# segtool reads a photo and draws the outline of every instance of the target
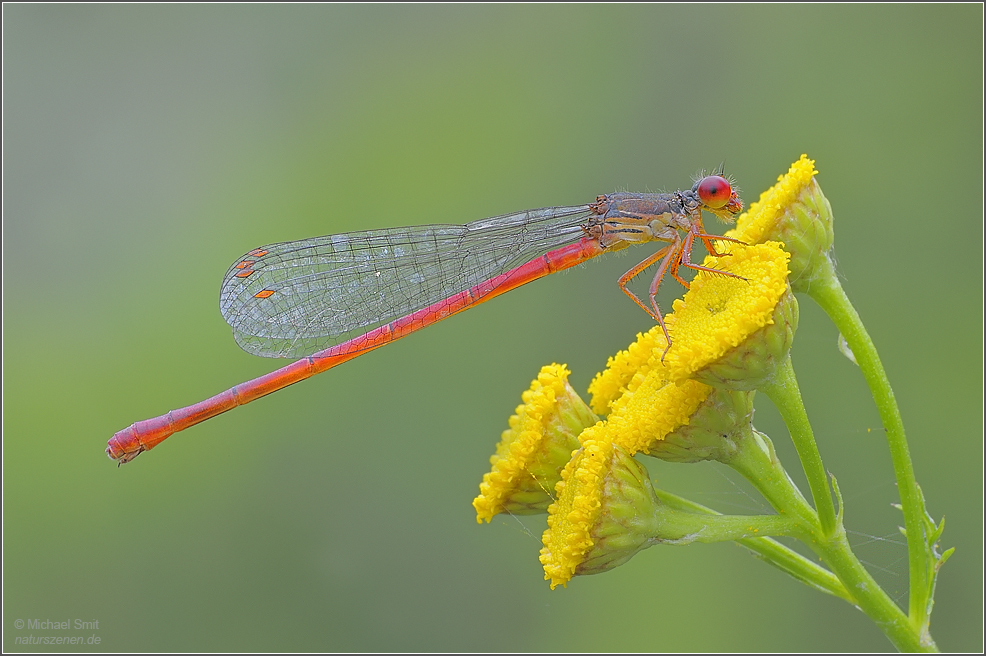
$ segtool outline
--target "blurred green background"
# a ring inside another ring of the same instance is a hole
[[[803,152],[816,159],[820,182],[835,210],[838,269],[883,358],[905,418],[915,466],[932,515],[948,517],[943,545],[958,547],[940,577],[932,631],[943,650],[982,651],[982,79],[982,5],[814,6],[48,6],[4,4],[3,393],[3,649],[16,651],[17,619],[98,621],[98,630],[47,633],[101,637],[97,650],[120,651],[679,651],[885,651],[892,646],[862,613],[785,577],[731,544],[654,547],[613,571],[550,592],[537,558],[544,517],[506,518],[478,527],[470,504],[507,418],[542,363],[567,362],[581,391],[611,355],[651,323],[615,286],[618,276],[653,250],[642,247],[545,279],[304,383],[191,429],[119,470],[102,454],[107,438],[128,424],[204,398],[281,365],[241,353],[217,310],[218,284],[231,261],[260,244],[352,230],[434,222],[460,223],[520,209],[590,202],[600,192],[674,190],[722,161],[752,202]],[[838,353],[835,328],[805,299],[794,361],[826,466],[838,477],[847,502],[846,523],[859,555],[895,599],[906,605],[907,571],[894,480],[877,414],[857,369]],[[647,463],[660,486],[729,513],[765,511],[756,495],[721,466]],[[782,422],[761,397],[756,425],[771,435],[797,481],[803,480]],[[664,308],[683,290],[672,281],[661,290]]]

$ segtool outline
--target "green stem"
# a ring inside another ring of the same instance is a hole
[[[734,437],[736,447],[729,455],[720,460],[744,476],[764,497],[778,513],[796,516],[813,540],[821,533],[817,514],[790,478],[777,457],[772,443],[767,436],[746,425],[739,429]]]
[[[755,554],[766,562],[809,586],[852,603],[852,598],[835,575],[797,552],[770,538],[763,537],[736,539],[737,543]],[[685,512],[718,515],[716,511],[663,490],[655,489],[655,493],[665,505]]]
[[[932,564],[926,547],[928,538],[925,533],[924,504],[915,477],[900,413],[892,390],[874,345],[860,319],[832,269],[831,263],[827,261],[828,275],[818,275],[808,290],[809,294],[823,309],[835,324],[851,349],[875,400],[887,437],[903,513],[908,547],[910,585],[909,616],[921,631],[927,646],[935,646],[927,627],[930,621]]]
[[[797,521],[785,516],[777,515],[758,515],[748,516],[683,512],[674,508],[661,507],[662,514],[660,524],[660,538],[654,538],[657,542],[665,544],[687,544],[693,542],[711,543],[733,541],[753,538],[759,536],[791,536],[804,539],[806,533]]]
[[[815,550],[839,578],[853,596],[853,603],[875,622],[897,649],[903,652],[938,652],[937,648],[933,641],[927,641],[899,607],[894,603],[865,569],[853,553],[844,530],[840,523],[838,533],[830,538],[826,543]]]
[[[802,400],[789,355],[778,366],[772,379],[760,388],[771,400],[780,412],[788,428],[803,466],[817,511],[823,533],[827,536],[832,534],[836,529],[837,522],[835,510],[827,477]]]
[[[808,536],[804,541],[825,563],[842,583],[849,596],[849,600],[872,619],[900,651],[937,651],[935,644],[905,614],[882,589],[852,553],[842,522],[841,513],[842,504],[837,485],[833,482],[840,509],[837,515],[832,507],[832,529],[826,529],[783,469],[767,437],[749,429],[735,440],[736,450],[722,461],[743,474],[764,496],[779,513],[795,518]],[[784,415],[806,423],[807,419],[793,375],[788,366],[780,368],[789,372],[779,376],[774,393],[785,405]],[[794,423],[790,433],[801,433],[795,443],[813,440],[811,445],[802,444],[799,453],[806,452],[815,459],[817,469],[822,464],[809,429]],[[831,505],[831,495],[826,494]]]

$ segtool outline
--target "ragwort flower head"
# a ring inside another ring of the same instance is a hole
[[[557,585],[565,585],[573,576],[600,573],[624,563],[641,550],[655,543],[655,537],[660,531],[659,503],[645,468],[618,446],[610,442],[591,440],[585,443],[565,468],[556,489],[557,501],[549,507],[548,527],[543,536],[540,560],[553,590]]]
[[[752,424],[754,392],[713,388],[689,379],[683,385],[691,384],[702,385],[710,391],[688,418],[673,430],[662,436],[656,436],[641,452],[664,461],[689,463],[712,460],[728,463],[738,449],[738,442],[744,438]],[[679,387],[671,383],[670,387]]]
[[[635,342],[609,359],[606,369],[597,374],[589,388],[592,398],[590,404],[600,414],[609,412],[607,419],[587,429],[579,438],[582,443],[594,439],[614,442],[633,455],[639,452],[667,461],[686,462],[727,459],[735,447],[734,436],[750,425],[752,418],[752,394],[744,391],[719,390],[696,380],[687,379],[674,383],[668,377],[669,370],[661,360],[666,348],[666,342],[660,326],[656,326],[646,333],[638,334]]]
[[[832,275],[831,252],[834,240],[833,220],[831,207],[815,179],[814,161],[803,155],[798,161],[792,164],[788,172],[778,177],[778,183],[763,193],[758,201],[751,204],[749,210],[738,218],[736,227],[725,234],[749,244],[757,244],[779,240],[792,255],[790,265],[790,283],[794,292],[807,292],[816,277]]]
[[[674,342],[665,359],[669,379],[676,382],[691,378],[713,386],[737,390],[754,390],[771,377],[777,364],[787,357],[798,322],[798,307],[787,281],[789,255],[775,241],[753,246],[735,246],[730,249],[729,271],[743,278],[708,275],[697,276],[683,299],[675,301],[673,314],[665,320]]]
[[[599,415],[609,414],[613,403],[619,399],[625,392],[635,390],[655,367],[660,370],[664,370],[658,358],[655,362],[655,353],[662,354],[667,350],[667,342],[660,325],[655,325],[649,332],[637,334],[637,340],[626,349],[609,358],[606,369],[595,376],[588,389],[591,396],[590,407]],[[665,380],[664,374],[660,372],[661,380]]]
[[[544,367],[522,397],[523,403],[509,421],[510,428],[504,432],[494,454],[490,459],[492,470],[484,476],[479,495],[473,502],[478,522],[489,521],[498,513],[531,514],[546,512],[561,470],[569,460],[573,451],[581,447],[577,437],[586,428],[599,420],[566,381],[570,372],[565,365],[552,364]]]

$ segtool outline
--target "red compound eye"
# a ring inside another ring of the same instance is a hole
[[[728,180],[723,177],[716,175],[704,177],[698,185],[697,192],[702,202],[709,207],[713,209],[718,209],[726,205],[729,201],[732,194],[731,186]]]

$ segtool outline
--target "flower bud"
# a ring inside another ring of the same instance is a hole
[[[658,367],[652,369],[635,384],[611,405],[612,411],[606,420],[586,429],[579,438],[583,444],[590,440],[612,441],[632,455],[641,452],[663,460],[678,462],[696,462],[706,460],[727,460],[735,450],[734,437],[749,428],[752,418],[752,392],[718,389],[697,381],[687,379],[677,384],[668,382],[664,376],[666,369]]]
[[[518,406],[490,461],[493,468],[484,477],[480,487],[480,494],[473,502],[478,522],[489,521],[497,513],[530,514],[546,512],[561,471],[570,458],[573,451],[581,447],[577,436],[586,428],[599,420],[566,381],[570,372],[565,365],[552,364],[543,368],[528,390],[522,395],[523,405]]]
[[[788,173],[778,177],[778,183],[763,193],[758,202],[751,204],[749,210],[738,218],[736,227],[726,235],[751,244],[779,241],[792,256],[789,267],[791,285],[794,292],[807,292],[816,277],[832,275],[833,269],[830,253],[834,240],[832,209],[814,177],[817,173],[813,161],[803,156],[789,168]]]
[[[665,461],[689,463],[710,460],[728,463],[738,447],[737,442],[747,434],[752,422],[754,392],[724,389],[713,389],[690,417],[687,422],[658,440],[654,440],[643,452],[648,455]]]
[[[559,584],[565,585],[575,575],[599,573],[624,563],[640,550],[654,543],[652,539],[660,532],[659,503],[645,468],[618,446],[604,441],[589,441],[584,444],[564,470],[557,488],[557,501],[549,507],[548,527],[543,536],[540,560],[553,590]]]
[[[752,516],[735,516],[689,512],[664,504],[657,496],[645,468],[618,445],[609,442],[589,440],[573,457],[562,473],[562,478],[557,487],[557,501],[549,507],[548,528],[543,535],[540,559],[552,589],[565,584],[574,576],[602,573],[625,563],[641,550],[657,544],[682,545],[697,541],[707,543],[737,540],[759,535],[793,535],[800,529],[796,520],[776,515]]]

